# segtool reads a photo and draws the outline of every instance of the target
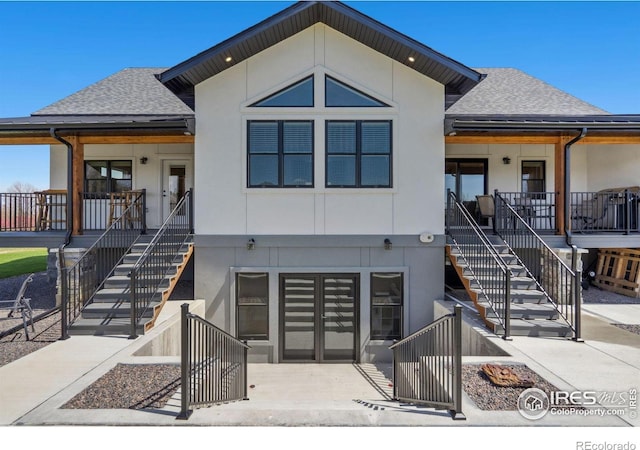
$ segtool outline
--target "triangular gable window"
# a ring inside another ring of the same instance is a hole
[[[326,75],[325,80],[325,107],[387,107],[390,106],[341,82]]]
[[[314,107],[313,76],[310,76],[287,87],[251,105],[253,107]]]

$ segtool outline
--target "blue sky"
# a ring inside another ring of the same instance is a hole
[[[292,2],[129,2],[8,2],[0,0],[0,117],[25,116],[126,67],[170,67],[214,45],[288,6]],[[490,2],[486,1],[458,2],[415,1],[410,2],[346,2],[364,13],[470,67],[515,67],[614,114],[640,113],[640,32],[640,2]],[[0,161],[0,192],[15,182],[31,183],[38,188],[47,188],[49,180],[47,147],[3,147],[4,152]]]

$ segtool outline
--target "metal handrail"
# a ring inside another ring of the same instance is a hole
[[[513,205],[515,210],[528,222],[530,226],[538,232],[556,233],[558,231],[557,208],[557,200],[559,193],[555,192],[507,192],[501,191],[500,194],[509,204]],[[501,220],[499,216],[496,220]]]
[[[146,311],[159,293],[159,289],[180,250],[193,234],[192,195],[192,190],[188,190],[179,201],[145,249],[132,268],[130,272],[131,312],[130,321],[130,338],[137,338],[137,326]]]
[[[107,278],[111,276],[140,235],[145,232],[144,220],[131,221],[132,214],[138,211],[143,211],[138,203],[143,201],[144,195],[141,194],[135,198],[131,205],[123,211],[121,215],[115,219],[110,227],[91,245],[73,265],[66,267],[65,244],[59,246],[59,260],[61,280],[61,298],[62,324],[61,339],[67,339],[69,326],[79,317],[83,309],[91,302],[97,291],[101,289]]]
[[[465,419],[462,409],[462,307],[455,304],[454,313],[446,315],[388,347],[393,351],[393,399],[442,408],[447,408],[454,419]]]
[[[247,357],[248,351],[251,347],[244,341],[239,340],[201,317],[189,312],[189,304],[181,304],[181,409],[178,419],[188,419],[194,407],[205,406],[227,401],[241,400],[248,400],[247,391]]]
[[[524,268],[529,276],[535,281],[537,287],[545,296],[549,304],[553,306],[557,313],[570,327],[576,340],[581,339],[581,327],[580,318],[581,314],[580,283],[581,275],[577,267],[577,246],[571,246],[572,256],[572,262],[571,267],[553,250],[547,244],[501,194],[495,191],[496,213],[495,230]]]
[[[475,281],[478,285],[478,289],[488,306],[503,329],[503,339],[509,339],[511,332],[511,282],[512,274],[508,265],[494,247],[468,210],[457,198],[454,193],[449,191],[447,205],[447,233],[452,239],[455,246],[464,260]],[[475,256],[480,256],[477,261],[471,260],[467,250],[472,250]]]
[[[638,192],[627,189],[622,190],[603,190],[596,192],[571,192],[570,196],[571,200],[570,208],[571,214],[571,230],[575,233],[616,232],[630,233],[640,231],[640,218],[638,214],[640,199]]]

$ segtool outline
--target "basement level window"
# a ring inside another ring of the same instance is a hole
[[[371,339],[376,340],[387,340],[400,339],[402,334],[403,281],[403,273],[371,273]]]
[[[237,298],[237,338],[243,340],[268,340],[269,336],[268,329],[268,287],[269,285],[267,273],[240,273],[236,276]]]

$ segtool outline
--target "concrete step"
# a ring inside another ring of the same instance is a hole
[[[572,334],[571,328],[565,323],[554,320],[548,320],[538,319],[534,320],[526,319],[519,319],[515,320],[511,320],[511,335],[516,336],[543,337],[570,337]],[[498,323],[497,319],[487,318],[487,322],[493,326],[493,330],[496,334],[500,335],[504,333],[504,328]]]
[[[547,298],[543,292],[535,289],[513,289],[510,291],[511,299],[511,303],[525,304],[539,304],[547,302]],[[474,292],[481,298],[482,296],[482,291],[479,289],[470,289]]]
[[[141,253],[145,251],[149,245],[149,242],[141,242],[137,241],[131,248],[132,253]],[[194,245],[189,242],[180,247],[179,252],[184,253],[188,251],[190,245]],[[160,248],[165,247],[169,245],[174,245],[167,243],[161,243],[157,244]]]
[[[79,318],[70,326],[68,331],[70,335],[131,335],[131,324],[129,318],[109,318],[91,319]],[[136,327],[136,332],[140,335],[144,334],[144,322]]]
[[[470,265],[465,262],[456,264],[462,271],[463,276],[470,276],[474,273],[480,273],[487,274],[497,273],[501,270],[499,266],[492,260],[491,264],[486,264]],[[516,264],[507,264],[507,267],[510,271],[513,277],[521,277],[526,276],[526,269],[522,265]]]
[[[130,286],[131,278],[127,275],[114,275],[105,280],[104,289],[113,289],[124,288]],[[150,280],[147,282],[143,279],[138,279],[138,285],[146,285],[156,283],[156,280]],[[173,274],[171,275],[165,276],[165,280],[169,281]]]
[[[536,319],[555,320],[559,317],[557,312],[554,307],[549,304],[521,304],[513,303],[510,307],[510,311],[512,319]],[[486,302],[478,302],[477,306],[479,310],[483,310],[479,313],[486,318],[495,318],[496,315]]]
[[[133,268],[135,263],[125,263],[121,264],[114,269],[114,276],[128,276]],[[180,261],[178,262],[173,262],[167,270],[167,276],[173,275],[177,272],[178,268],[184,261]],[[159,270],[164,270],[166,266],[154,265],[150,265],[149,268],[155,267]]]
[[[101,319],[124,318],[130,318],[131,314],[131,303],[122,301],[118,302],[108,302],[95,302],[88,305],[84,308],[81,314],[81,317],[87,319]],[[142,316],[148,318],[153,317],[153,308],[160,303],[156,301],[151,303],[149,307],[145,311]]]
[[[536,289],[536,281],[530,277],[514,276],[511,279],[511,289]],[[475,277],[467,276],[466,279],[468,280],[470,288],[479,288],[479,284]],[[483,278],[483,281],[487,279],[490,283],[492,282],[496,282],[502,279],[497,277],[489,277],[491,276]]]

